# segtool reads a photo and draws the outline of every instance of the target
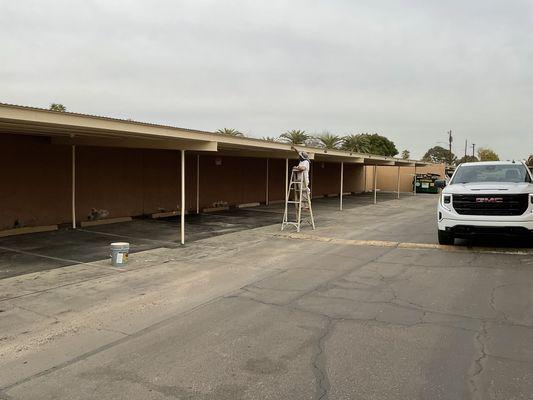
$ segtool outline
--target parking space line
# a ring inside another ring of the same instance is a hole
[[[443,245],[428,243],[419,243],[373,240],[346,239],[298,233],[290,233],[286,234],[277,234],[274,236],[292,239],[308,240],[356,246],[386,247],[404,249],[422,250],[425,249],[439,250],[453,252],[466,252],[475,253],[498,254],[525,255],[532,255],[533,251],[513,248],[508,249],[504,248],[474,247]]]
[[[173,247],[179,247],[180,245],[176,242],[160,240],[155,239],[143,238],[126,235],[110,233],[98,231],[90,230],[79,228],[76,230],[79,231],[89,233],[102,235],[106,236],[123,238],[137,240],[146,241],[164,244],[169,245],[173,245]]]
[[[111,269],[122,272],[127,270],[124,268],[120,268],[109,265],[109,266],[99,264],[91,262],[84,262],[76,260],[66,259],[58,257],[49,256],[41,254],[26,251],[0,246],[0,249],[3,250],[21,254],[37,257],[48,259],[56,261],[65,262],[72,264],[78,264],[96,267],[106,269]]]

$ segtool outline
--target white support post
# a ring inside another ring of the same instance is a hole
[[[200,202],[199,198],[200,190],[200,156],[198,153],[197,158],[197,163],[196,182],[196,213],[199,214],[200,208]]]
[[[287,197],[286,195],[288,188],[288,183],[289,185],[288,178],[288,174],[289,170],[288,165],[289,167],[289,161],[287,157],[286,162],[286,173],[285,186],[285,190],[284,188],[285,194],[284,192],[285,197]],[[286,199],[287,201],[287,198]]]
[[[398,166],[397,179],[397,199],[400,199],[400,176],[401,168],[402,167]]]
[[[313,185],[313,181],[314,161],[312,164],[310,161],[309,179],[309,197],[312,201]]]
[[[374,165],[373,170],[373,177],[374,185],[373,190],[374,188],[373,200],[374,204],[377,204],[377,165]]]
[[[269,160],[267,157],[266,162],[266,192],[265,203],[267,207],[269,204]]]
[[[340,169],[340,202],[339,207],[341,212],[343,209],[343,173],[344,169],[343,162],[341,162]]]
[[[417,196],[416,195],[416,188],[417,178],[416,169],[416,165],[415,163],[414,171],[413,190],[413,195]]]
[[[185,242],[185,214],[186,210],[185,203],[185,150],[181,150],[181,213],[180,217],[181,241],[182,246]]]
[[[76,190],[76,146],[72,145],[72,180],[71,199],[72,203],[71,207],[72,215],[72,228],[76,230],[76,209],[75,205],[76,197],[75,198]]]

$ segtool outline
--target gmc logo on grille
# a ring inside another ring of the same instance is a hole
[[[476,198],[476,203],[503,203],[504,199],[500,197],[480,197]]]

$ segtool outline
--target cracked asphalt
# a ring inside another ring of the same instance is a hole
[[[454,249],[429,245],[436,243],[435,196],[407,196],[399,201],[384,197],[378,205],[356,204],[362,199],[346,198],[344,212],[338,212],[331,200],[316,201],[317,230],[304,229],[301,235],[280,233],[278,224],[203,239],[181,248],[162,248],[134,253],[126,271],[109,270],[105,261],[73,265],[0,280],[0,399],[472,399],[533,399],[533,251],[527,244],[515,249],[512,243],[495,240],[485,243],[460,242]],[[281,211],[276,207],[256,213]]]

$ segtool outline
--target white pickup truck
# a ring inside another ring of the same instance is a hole
[[[444,181],[437,181],[435,185],[443,189],[439,200],[437,216],[438,222],[438,238],[440,244],[454,244],[454,239],[488,234],[493,235],[531,235],[533,231],[533,177],[528,167],[523,162],[505,161],[491,162],[463,163],[457,168],[448,184]]]

